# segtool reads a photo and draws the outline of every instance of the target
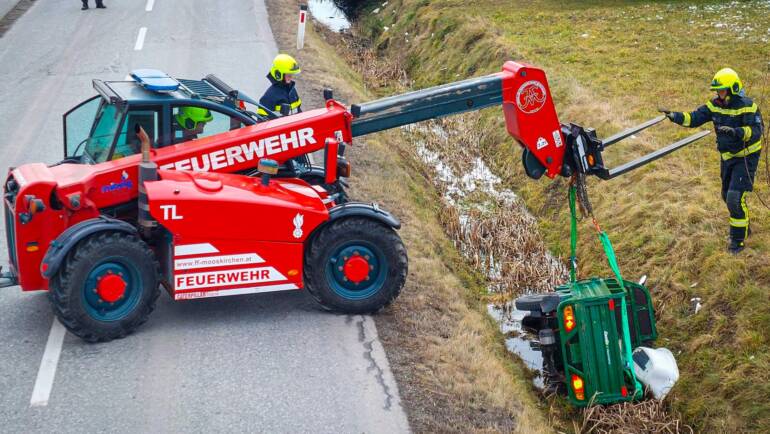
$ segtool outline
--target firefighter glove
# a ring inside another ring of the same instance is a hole
[[[736,137],[737,133],[735,129],[731,127],[722,125],[724,126],[722,126],[718,127],[718,133],[732,137]]]
[[[658,108],[658,111],[665,114],[668,119],[673,122],[675,117],[673,112],[666,108]]]

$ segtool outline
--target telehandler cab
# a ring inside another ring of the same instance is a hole
[[[287,290],[307,289],[325,308],[347,313],[373,313],[397,298],[407,276],[407,253],[398,234],[399,220],[374,204],[345,201],[341,180],[351,174],[343,153],[354,137],[443,116],[502,104],[508,132],[522,145],[525,171],[531,178],[594,175],[608,180],[682,147],[709,133],[705,131],[612,170],[603,166],[602,149],[660,121],[662,117],[602,141],[591,129],[559,123],[544,71],[529,65],[508,61],[499,73],[347,107],[334,100],[328,90],[325,107],[263,121],[242,107],[241,101],[255,102],[212,76],[199,81],[177,80],[155,70],[134,71],[132,82],[93,82],[98,95],[65,114],[65,160],[56,164],[33,163],[10,169],[4,185],[5,225],[11,270],[2,274],[0,286],[20,285],[23,291],[48,290],[55,313],[71,332],[90,342],[105,341],[131,333],[148,318],[162,287],[176,300]],[[212,112],[211,136],[175,143],[177,109],[183,106],[204,108]],[[323,149],[323,167],[286,168],[289,161]]]

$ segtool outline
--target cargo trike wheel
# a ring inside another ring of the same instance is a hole
[[[374,313],[390,303],[398,296],[405,282],[408,265],[406,250],[399,236],[393,229],[371,219],[356,217],[350,217],[330,224],[320,229],[320,233],[313,239],[306,253],[305,272],[305,281],[307,289],[321,305],[328,309],[350,314]]]
[[[124,337],[146,321],[159,295],[157,271],[158,266],[153,253],[143,241],[133,235],[123,233],[109,232],[94,235],[81,242],[68,255],[58,272],[51,281],[50,298],[56,314],[64,326],[74,334],[89,342],[100,342]]]

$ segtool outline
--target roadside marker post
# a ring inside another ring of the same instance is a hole
[[[300,50],[304,47],[305,28],[307,17],[308,5],[300,5],[299,17],[298,21],[297,42],[297,49]]]

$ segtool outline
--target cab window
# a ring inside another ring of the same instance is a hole
[[[81,103],[64,115],[65,137],[65,153],[64,158],[73,157],[78,157],[83,154],[85,142],[90,138],[93,127],[94,128],[96,119],[101,107],[104,102],[100,96],[95,96]]]
[[[141,152],[141,145],[136,133],[135,126],[138,124],[144,129],[153,144],[158,143],[159,129],[159,108],[136,108],[130,110],[126,115],[117,138],[111,158],[113,160],[136,154]]]
[[[243,123],[239,119],[217,111],[202,107],[188,106],[178,106],[173,108],[172,115],[173,144],[202,138],[243,127]]]
[[[97,163],[106,161],[110,155],[116,132],[120,124],[122,118],[123,112],[117,105],[109,104],[102,101],[96,116],[93,128],[89,137],[86,141],[84,151],[84,157],[92,162]]]

